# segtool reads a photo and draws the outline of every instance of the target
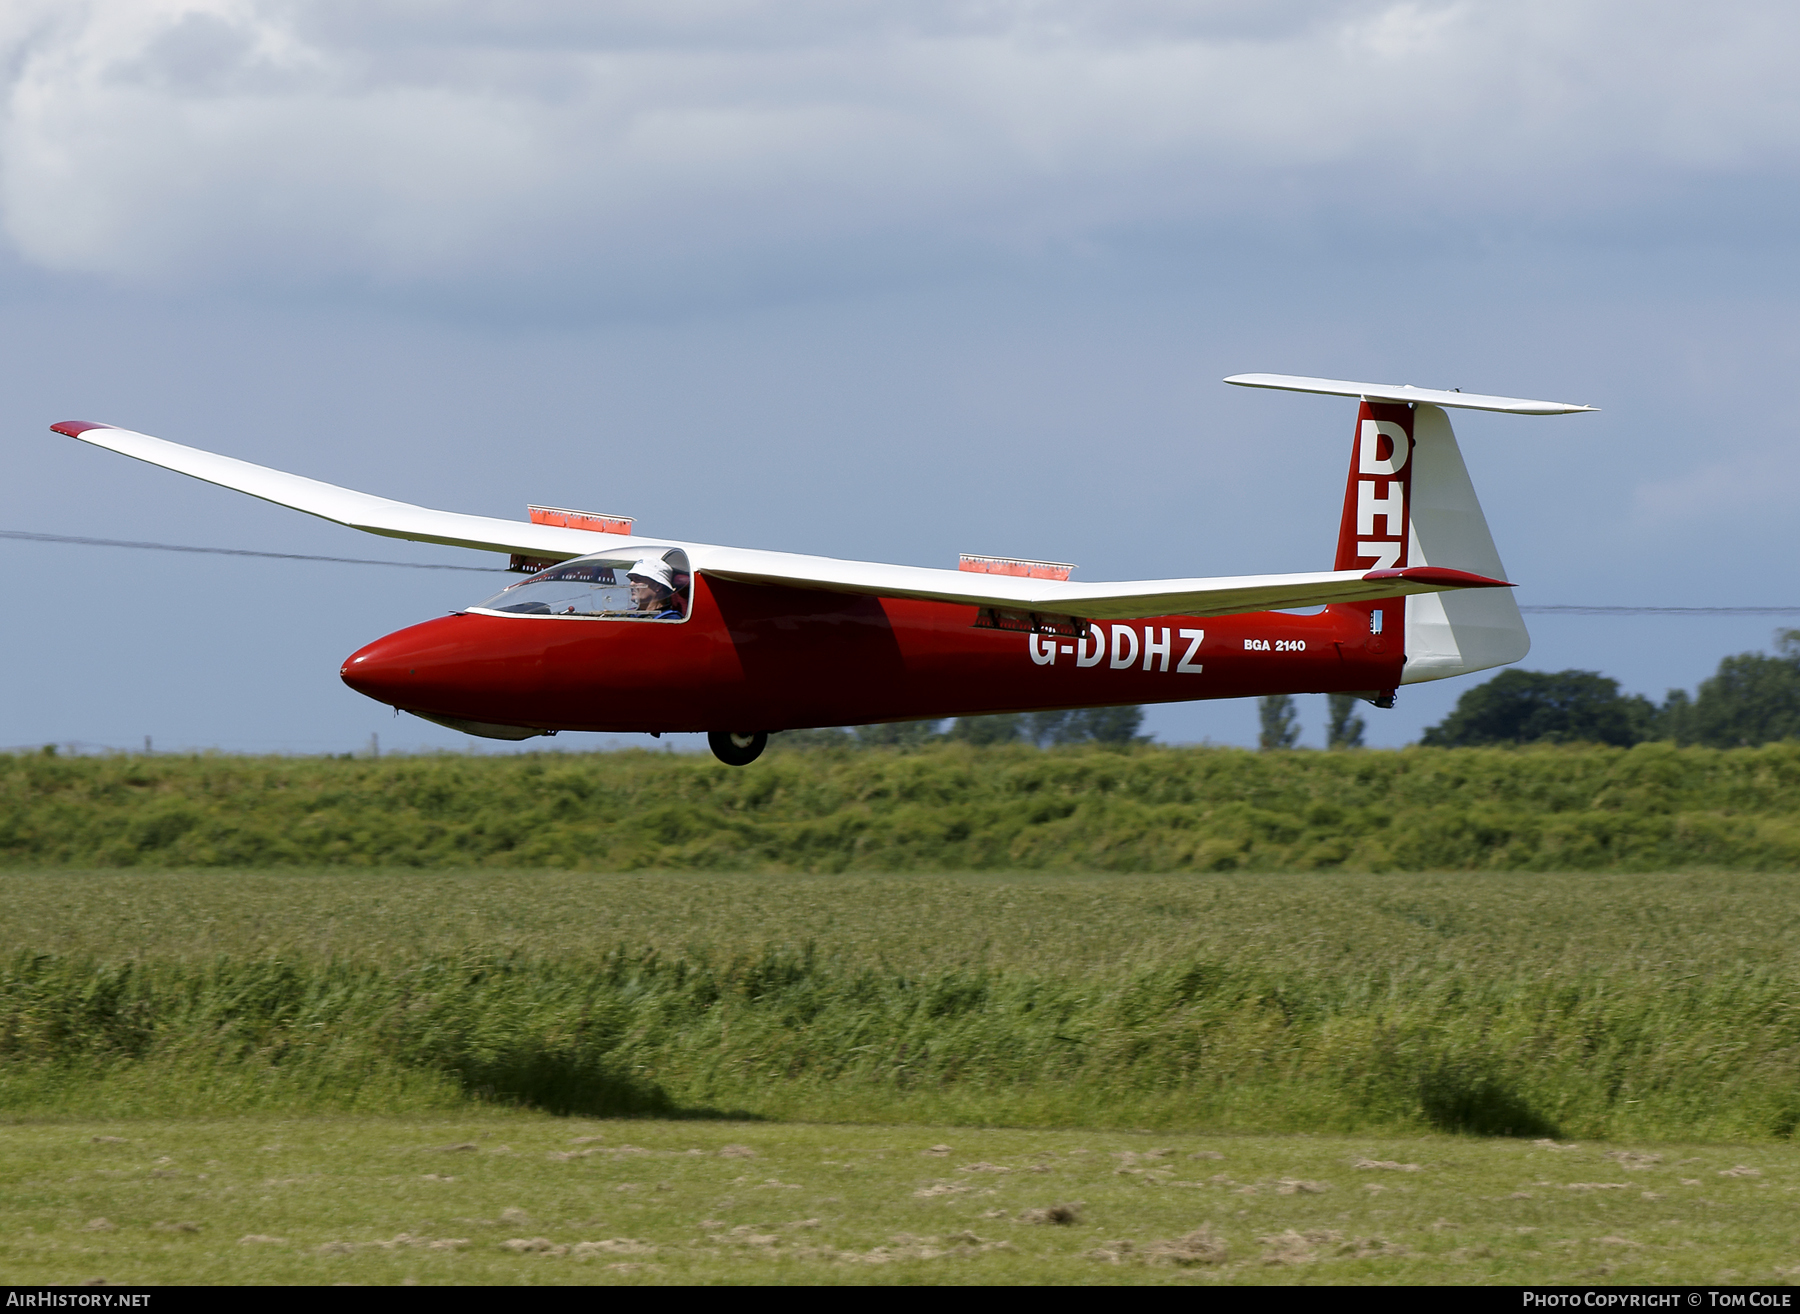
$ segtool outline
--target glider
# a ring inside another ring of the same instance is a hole
[[[464,610],[395,632],[350,655],[340,672],[349,687],[390,706],[472,735],[515,740],[567,731],[704,732],[722,762],[747,765],[777,730],[973,715],[1307,692],[1352,692],[1386,708],[1400,685],[1470,673],[1522,659],[1530,642],[1449,423],[1448,408],[1546,416],[1594,409],[1578,405],[1295,376],[1251,374],[1228,377],[1227,384],[1354,397],[1359,404],[1334,569],[1312,573],[1091,583],[1071,581],[1071,565],[1018,558],[964,555],[954,570],[856,561],[640,536],[630,518],[534,505],[523,522],[434,510],[359,492],[108,425],[69,420],[51,428],[70,437],[369,533],[504,554],[524,578]]]

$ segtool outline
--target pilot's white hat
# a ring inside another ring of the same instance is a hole
[[[675,587],[673,574],[666,561],[660,559],[644,558],[636,562],[627,572],[629,578],[639,579],[653,583],[672,593]]]

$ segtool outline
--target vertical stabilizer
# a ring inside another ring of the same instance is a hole
[[[1448,567],[1499,579],[1507,577],[1468,474],[1446,411],[1437,405],[1417,404],[1413,409],[1409,541],[1403,564]],[[1402,683],[1408,684],[1466,674],[1521,660],[1529,652],[1530,639],[1511,589],[1484,589],[1410,596],[1405,601],[1406,662]]]
[[[1405,404],[1363,400],[1358,411],[1333,570],[1362,572],[1404,568],[1411,565],[1409,521],[1415,465],[1413,458],[1413,409]],[[1387,659],[1405,651],[1407,612],[1400,597],[1372,602],[1334,605],[1331,609],[1354,637],[1348,641],[1371,657]],[[1391,690],[1384,690],[1381,706],[1391,706]]]

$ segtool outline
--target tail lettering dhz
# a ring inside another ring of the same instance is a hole
[[[1408,405],[1364,402],[1360,405],[1334,569],[1365,571],[1406,567],[1411,490],[1413,435],[1413,411]]]

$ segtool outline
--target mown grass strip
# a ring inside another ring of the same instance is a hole
[[[14,1283],[310,1284],[920,1283],[1093,1284],[1784,1284],[1794,1279],[1790,1198],[1800,1174],[1788,1147],[1634,1143],[1631,1147],[1446,1138],[1228,1137],[1151,1133],[666,1121],[601,1122],[493,1112],[434,1118],[357,1117],[56,1121],[0,1126],[0,1267]]]

